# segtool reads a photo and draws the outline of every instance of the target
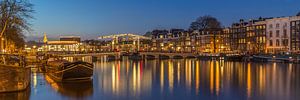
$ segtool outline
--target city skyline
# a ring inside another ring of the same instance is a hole
[[[164,0],[0,0],[0,99],[33,100],[74,100],[78,99],[87,100],[97,100],[101,99],[110,100],[196,100],[202,99],[207,100],[300,100],[300,94],[300,36],[300,0]]]
[[[187,29],[192,21],[194,21],[198,16],[209,15],[216,17],[221,22],[223,26],[230,26],[232,22],[236,22],[240,19],[248,19],[262,17],[270,17],[293,16],[300,10],[297,6],[300,2],[295,0],[281,0],[261,1],[257,3],[260,0],[244,1],[244,2],[235,0],[215,2],[206,0],[204,1],[194,1],[196,0],[182,1],[178,0],[172,1],[168,0],[162,1],[138,1],[134,0],[130,1],[92,1],[88,2],[82,1],[74,1],[64,0],[60,2],[50,1],[32,1],[36,8],[34,21],[32,20],[33,31],[27,34],[26,40],[40,40],[45,31],[50,38],[55,38],[62,34],[67,35],[76,35],[81,36],[85,39],[96,39],[95,36],[106,35],[113,33],[130,33],[143,34],[148,31],[159,28],[162,29],[178,28]],[[271,1],[272,5],[265,6]],[[247,7],[243,7],[243,4],[247,4]],[[218,7],[210,6],[213,4]]]

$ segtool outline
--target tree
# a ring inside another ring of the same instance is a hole
[[[296,16],[300,16],[300,12],[298,12]]]
[[[152,32],[147,32],[142,36],[151,37],[152,36]]]
[[[200,30],[204,29],[217,28],[221,28],[221,23],[215,18],[211,16],[207,15],[205,16],[200,16],[200,17],[195,20],[197,21],[192,22],[190,26],[190,29],[193,30]]]
[[[7,46],[8,45],[7,43],[11,43],[15,45],[17,47],[15,48],[20,48],[24,46],[25,43],[24,38],[25,38],[23,34],[26,30],[27,32],[31,30],[29,20],[32,19],[33,19],[32,13],[35,11],[32,9],[33,5],[26,0],[3,0],[1,1],[0,2],[0,30],[1,28],[0,38],[2,38],[6,41]]]

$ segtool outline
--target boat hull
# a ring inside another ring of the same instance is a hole
[[[52,79],[58,82],[66,82],[83,81],[90,81],[92,80],[93,70],[93,65],[89,63],[83,62],[75,62],[71,63],[63,64],[59,66],[47,66],[47,72]]]

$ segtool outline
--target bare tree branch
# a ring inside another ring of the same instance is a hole
[[[221,28],[221,23],[215,18],[211,16],[207,15],[206,16],[202,16],[198,18],[197,19],[197,20],[191,23],[190,28],[192,30],[200,30],[212,28]]]
[[[4,37],[5,39],[5,40],[13,42],[15,45],[23,47],[21,46],[24,46],[19,44],[24,44],[24,37],[23,32],[31,30],[30,25],[31,25],[28,21],[31,19],[33,19],[32,13],[35,11],[32,9],[33,5],[26,0],[2,0],[4,1],[0,1],[0,28],[1,26],[3,27],[1,32],[0,37]]]

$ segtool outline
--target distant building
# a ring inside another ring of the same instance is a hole
[[[248,25],[246,29],[246,44],[247,49],[246,49],[248,53],[266,53],[266,22],[264,20],[266,19],[261,18],[257,20],[250,20]]]
[[[80,36],[60,36],[59,39],[60,37],[60,41],[74,41],[81,42],[81,40]]]
[[[82,48],[80,41],[80,37],[76,36],[60,36],[60,37],[59,41],[49,41],[46,36],[45,34],[44,36],[44,40],[48,40],[43,42],[46,42],[44,46],[43,46],[41,50],[49,52],[78,52],[85,51],[85,48]]]
[[[194,37],[195,35],[196,50],[197,52],[204,53],[222,53],[226,51],[226,45],[225,41],[226,41],[225,35],[222,28],[218,28],[216,29],[195,30],[193,33]]]
[[[46,47],[46,51],[51,52],[49,51],[58,52],[70,52],[81,51],[81,49],[79,49],[79,45],[80,43],[76,41],[48,41]]]
[[[243,21],[245,20],[241,19],[239,23],[233,23],[231,29],[230,27],[229,38],[231,38],[227,41],[230,41],[230,50],[231,48],[232,52],[239,53],[264,53],[266,49],[265,40],[266,42],[266,27],[265,23],[264,18],[260,18],[256,20]]]
[[[223,37],[222,35],[223,40],[222,42],[223,44],[222,51],[225,53],[231,53],[230,42],[231,42],[230,39],[230,29],[228,26],[227,28],[223,28],[223,32],[222,30],[223,34],[222,33]]]
[[[244,20],[240,20],[240,22],[238,23],[233,23],[231,27],[230,28],[230,49],[234,51],[232,52],[237,52],[246,51],[246,30],[248,23],[249,22],[244,22]]]
[[[183,29],[172,29],[168,30],[153,30],[152,33],[152,51],[167,52],[190,52],[195,51],[195,43],[194,45],[195,40],[192,34],[192,32],[187,31]]]
[[[168,35],[169,31],[167,30],[153,30],[152,33],[152,43],[151,47],[152,45],[151,51],[163,51],[164,48],[163,48],[167,42]]]
[[[267,52],[270,53],[277,53],[285,51],[290,51],[290,26],[289,17],[284,17],[280,18],[276,18],[268,19],[266,20],[267,32]]]
[[[169,52],[190,52],[195,51],[194,43],[193,45],[192,43],[194,40],[193,36],[192,38],[192,33],[183,29],[171,29],[169,33],[168,34],[168,39],[167,39],[169,42],[165,44],[167,48],[165,49]]]
[[[291,44],[290,48],[292,51],[299,52],[300,50],[300,16],[294,16],[296,17],[291,17],[290,20],[290,31],[291,35],[290,33],[291,39]]]

